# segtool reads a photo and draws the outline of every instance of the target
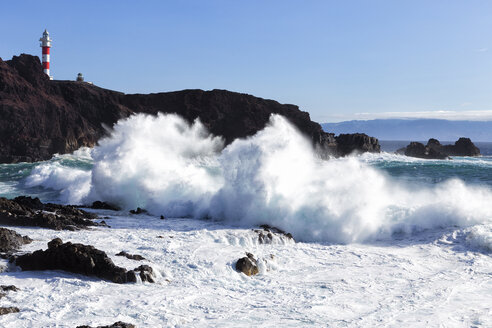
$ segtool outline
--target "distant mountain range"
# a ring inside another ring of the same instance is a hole
[[[376,120],[356,121],[358,120],[335,123],[327,123],[321,124],[325,131],[337,134],[344,133],[364,133],[382,140],[402,140],[425,141],[431,138],[435,138],[441,141],[455,141],[461,137],[467,137],[474,141],[492,142],[492,121],[455,121],[435,119],[374,119]]]

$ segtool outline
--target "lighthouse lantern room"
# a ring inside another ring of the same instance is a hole
[[[43,36],[38,40],[42,43],[40,45],[42,48],[42,59],[43,69],[44,73],[48,75],[51,81],[53,78],[50,74],[50,51],[52,39],[49,36],[49,32],[45,29],[44,33],[43,31]]]

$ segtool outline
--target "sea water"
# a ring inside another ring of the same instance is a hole
[[[42,200],[74,204],[89,204],[97,199],[109,202],[127,210],[138,207],[145,208],[152,214],[170,217],[208,218],[244,227],[268,224],[290,231],[299,240],[342,243],[359,242],[377,239],[402,231],[409,232],[441,226],[466,226],[492,222],[492,158],[488,156],[476,157],[454,157],[449,160],[422,160],[389,153],[353,155],[346,158],[325,160],[320,159],[306,138],[281,116],[273,115],[268,126],[250,138],[237,140],[226,147],[220,137],[210,135],[199,121],[190,125],[177,115],[160,115],[156,117],[138,115],[117,123],[111,136],[103,139],[95,149],[83,149],[71,155],[55,156],[51,161],[29,164],[5,164],[0,167],[0,194],[9,197],[24,194],[39,196]]]
[[[31,298],[21,292],[8,300],[22,302],[28,311],[11,320],[21,326],[37,317],[42,326],[110,323],[122,319],[144,326],[231,326],[279,326],[382,326],[486,326],[491,324],[492,262],[492,159],[484,149],[482,157],[454,157],[449,160],[422,160],[394,154],[383,144],[383,153],[355,155],[344,158],[320,159],[308,140],[282,117],[273,115],[266,128],[255,135],[226,145],[220,137],[210,135],[199,121],[189,124],[176,115],[137,115],[117,123],[112,133],[93,149],[81,149],[73,154],[57,155],[45,162],[0,165],[0,195],[7,197],[30,195],[48,201],[69,204],[89,204],[95,200],[103,200],[122,207],[122,212],[96,211],[100,215],[109,216],[112,229],[100,228],[78,232],[58,232],[44,229],[14,228],[36,240],[23,251],[46,248],[46,242],[55,237],[93,245],[107,252],[125,251],[142,254],[159,274],[158,284],[121,286],[69,274],[5,272],[0,276],[1,281],[22,286]],[[269,224],[292,233],[297,243],[278,238],[273,245],[260,245],[252,229],[261,224]],[[234,262],[248,250],[258,257],[261,268],[259,277],[248,278],[234,270]],[[148,209],[148,215],[129,216],[127,211],[138,206]],[[111,256],[117,265],[132,268],[129,260]],[[121,299],[110,298],[116,288]],[[0,317],[0,324],[10,322]],[[160,214],[170,219],[159,220]]]

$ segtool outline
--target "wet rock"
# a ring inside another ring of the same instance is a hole
[[[401,149],[396,152],[401,153],[407,156],[426,159],[445,159],[449,157],[444,153],[442,153],[439,149],[442,148],[432,141],[431,146],[425,146],[421,143],[417,142],[412,142],[405,148]]]
[[[480,151],[472,142],[469,138],[461,138],[452,145],[443,145],[436,139],[431,138],[425,146],[421,143],[417,142],[411,142],[407,147],[397,150],[397,153],[412,157],[427,159],[445,159],[451,156],[480,156]]]
[[[142,265],[128,272],[131,273],[138,274],[142,282],[147,282],[154,283],[155,281],[155,275],[153,270],[150,266],[146,265]],[[135,281],[132,282],[136,282],[136,275],[135,277]]]
[[[148,213],[147,210],[143,209],[139,207],[138,206],[136,210],[130,210],[129,213],[132,214],[144,214]]]
[[[15,291],[19,291],[19,288],[15,287],[17,286],[11,285],[0,285],[0,290],[4,292],[12,291],[17,292]]]
[[[63,242],[60,238],[56,238],[47,243],[48,246],[48,249],[54,249],[63,244]]]
[[[11,291],[15,292],[19,290],[16,286],[12,285],[1,285],[0,288],[0,299],[7,295],[7,292]]]
[[[133,255],[128,253],[124,251],[119,252],[121,253],[116,254],[116,256],[124,256],[129,259],[140,261],[146,259],[142,256],[137,254],[133,254]]]
[[[258,231],[258,240],[260,244],[269,244],[273,242],[273,234],[270,232],[263,233],[262,231]]]
[[[108,210],[119,211],[120,209],[120,208],[111,204],[101,201],[94,201],[90,207],[90,208],[95,209],[101,209]]]
[[[110,227],[106,222],[105,220],[101,220],[99,223],[100,226],[102,226],[110,228]]]
[[[22,236],[14,231],[9,229],[4,228],[0,228],[0,252],[11,252],[17,249],[23,245],[31,243],[32,239],[27,236]]]
[[[0,315],[3,315],[13,313],[17,313],[21,311],[16,307],[0,307]]]
[[[73,231],[88,228],[86,227],[101,225],[93,220],[98,218],[96,214],[86,212],[74,206],[54,204],[49,203],[43,204],[38,198],[34,198],[23,196],[12,199],[0,198],[0,224],[12,226],[33,226],[53,229],[56,230],[69,230]]]
[[[110,325],[93,327],[86,325],[81,326],[77,326],[77,328],[136,328],[136,326],[132,324],[126,323],[119,321]]]
[[[249,276],[255,275],[259,273],[258,267],[257,265],[257,261],[254,257],[254,255],[250,253],[246,253],[247,256],[240,259],[236,262],[236,270],[245,274]]]
[[[460,139],[456,141],[454,145],[449,145],[443,146],[444,150],[444,152],[450,156],[481,156],[479,148],[475,146],[471,140],[472,139],[466,138],[458,138]]]
[[[39,250],[32,253],[20,256],[15,259],[15,264],[23,270],[62,270],[83,275],[92,276],[118,283],[136,282],[135,272],[116,266],[106,253],[89,245],[67,243],[63,243],[61,239],[56,238],[49,242],[47,250]]]
[[[18,204],[22,206],[26,207],[32,210],[42,210],[44,209],[44,205],[39,199],[38,197],[34,198],[27,196],[19,196],[13,199]]]
[[[285,238],[290,240],[295,241],[291,233],[287,233],[284,231],[280,229],[264,224],[259,226],[264,229],[262,230],[254,230],[258,235],[258,242],[261,244],[269,244],[273,242],[273,238],[275,234],[279,236],[279,238]]]
[[[335,137],[337,145],[337,152],[339,156],[345,156],[350,154],[354,152],[362,153],[363,152],[373,152],[380,153],[380,145],[378,139],[367,135],[362,133],[355,133],[353,134],[340,134],[339,136]]]
[[[0,288],[0,299],[7,295],[7,292],[12,291],[16,292],[16,291],[20,290],[15,286],[13,285],[1,285]]]

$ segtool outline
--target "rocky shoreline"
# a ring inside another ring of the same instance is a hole
[[[10,268],[3,268],[8,271],[12,270],[33,271],[60,270],[67,272],[100,279],[120,284],[141,282],[154,283],[158,280],[156,274],[150,265],[143,264],[133,269],[129,270],[115,264],[105,251],[98,249],[93,246],[78,243],[64,242],[59,238],[55,238],[47,243],[48,249],[39,249],[31,253],[22,252],[22,246],[34,241],[27,236],[23,236],[10,229],[0,227],[0,257],[8,260]],[[58,231],[63,230],[73,233],[99,226],[109,227],[94,220],[103,219],[96,214],[85,211],[77,206],[42,203],[39,199],[26,196],[22,196],[12,199],[0,198],[0,225],[31,227],[36,227]],[[257,229],[253,229],[252,233],[256,236],[258,245],[277,243],[295,242],[291,234],[271,226],[262,225]],[[247,256],[236,261],[234,266],[238,273],[251,276],[259,273],[258,259],[246,251]],[[143,256],[120,251],[113,256],[121,256],[133,261],[146,261]],[[119,211],[119,209],[103,202],[98,201],[93,203],[91,207],[108,211]],[[18,307],[0,307],[0,315],[23,311]],[[6,296],[6,292],[19,290],[14,286],[1,286],[0,297]],[[130,323],[116,322],[111,325],[98,327],[135,327]],[[273,260],[274,256],[270,255],[269,259],[260,259],[265,262]],[[140,209],[139,213],[146,213],[145,209]],[[49,220],[41,219],[47,215],[49,215]]]
[[[47,228],[55,230],[69,230],[74,231],[82,229],[86,229],[91,226],[105,226],[105,223],[98,223],[94,221],[98,216],[80,209],[75,206],[54,204],[50,203],[43,204],[38,198],[33,198],[26,196],[20,196],[10,200],[0,196],[0,224],[8,226],[27,226]]]
[[[364,134],[341,135],[336,138],[334,134],[324,132],[318,123],[311,121],[309,113],[302,111],[296,106],[225,90],[187,90],[150,94],[127,94],[98,87],[87,83],[71,81],[52,81],[44,74],[38,56],[23,54],[6,61],[0,60],[0,163],[30,162],[50,159],[56,153],[62,154],[72,152],[84,146],[93,147],[118,120],[137,113],[156,115],[160,113],[176,113],[191,123],[198,118],[212,134],[223,137],[227,145],[237,138],[242,138],[253,135],[264,128],[272,114],[279,114],[285,117],[301,132],[308,137],[323,155],[344,156],[354,151],[363,152],[380,152],[379,141]]]

